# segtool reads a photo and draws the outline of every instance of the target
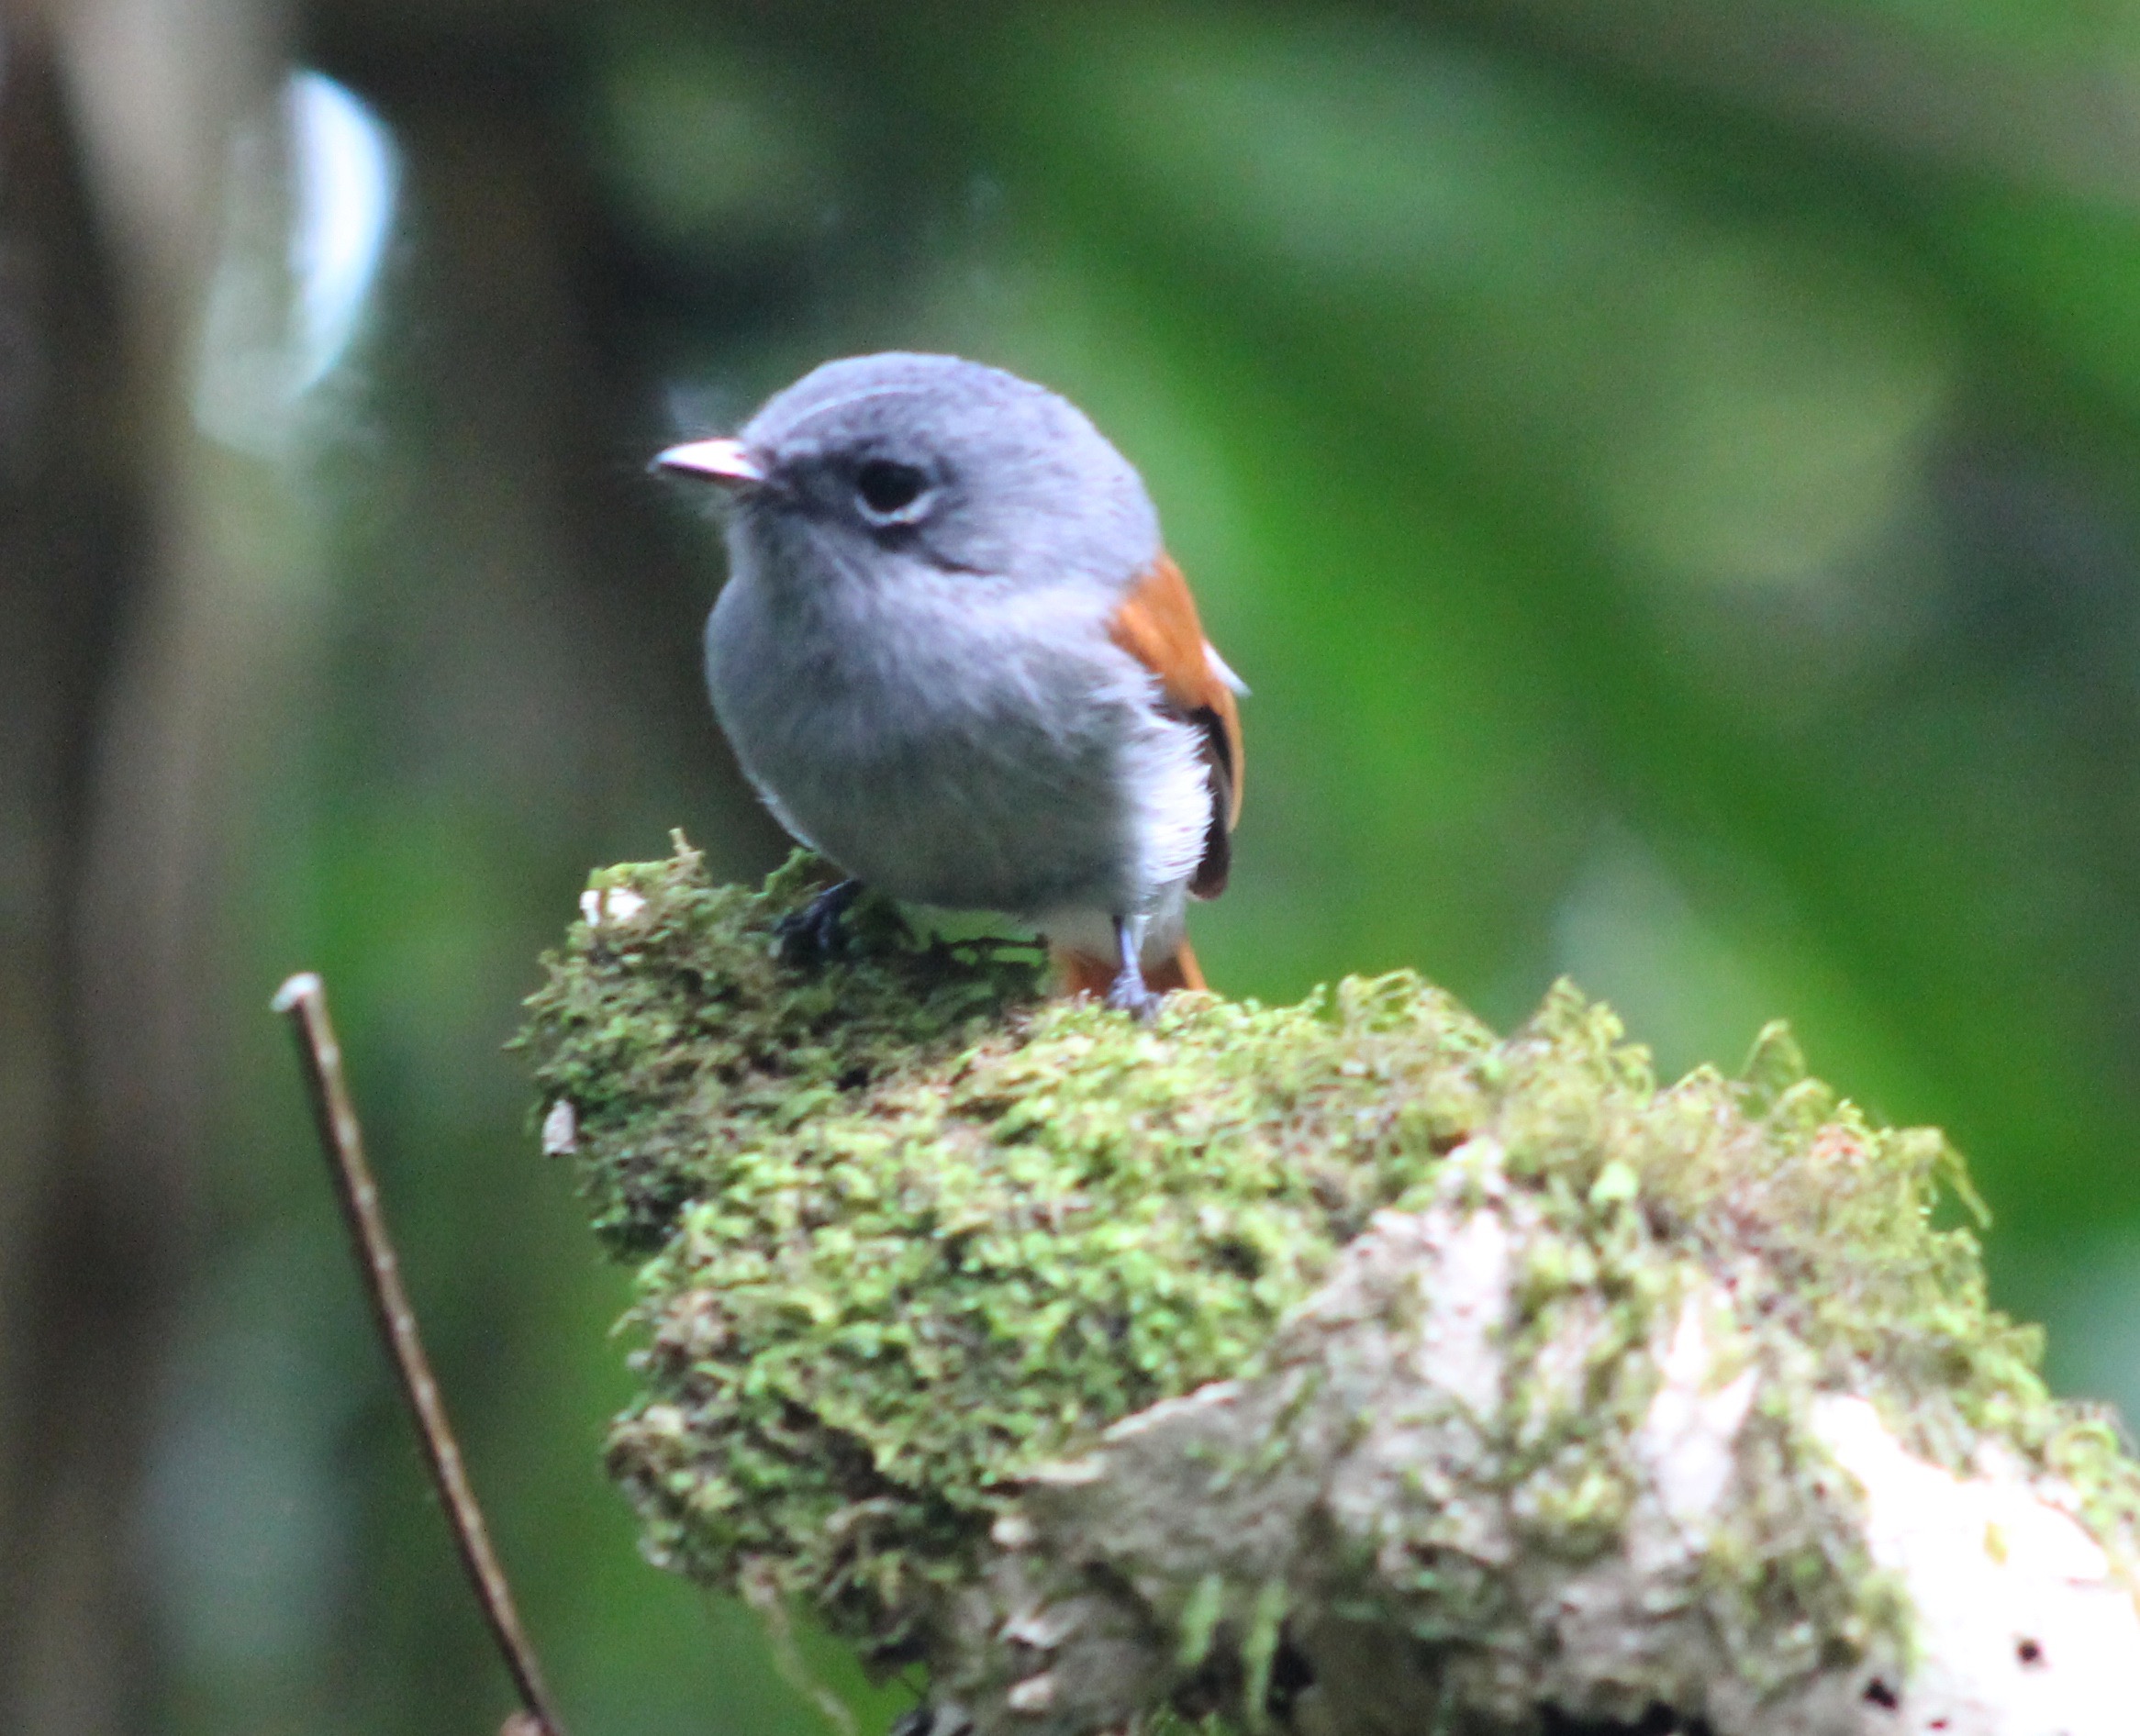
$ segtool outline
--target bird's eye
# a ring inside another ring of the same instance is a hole
[[[865,515],[882,521],[898,521],[907,517],[927,491],[930,479],[917,467],[887,460],[871,460],[862,464],[855,473],[855,492]]]

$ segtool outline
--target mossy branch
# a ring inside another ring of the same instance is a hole
[[[819,970],[783,964],[771,932],[819,877],[802,857],[757,892],[712,886],[682,840],[673,860],[601,873],[531,1014],[547,1147],[577,1152],[598,1232],[641,1269],[641,1397],[615,1425],[609,1456],[657,1561],[714,1586],[777,1586],[884,1664],[925,1662],[939,1713],[997,1732],[1076,1736],[1168,1716],[1291,1725],[1329,1736],[1388,1730],[2034,1732],[2124,1730],[2139,1646],[2140,1475],[2104,1414],[2051,1399],[2036,1373],[2038,1339],[1989,1308],[1973,1236],[1937,1224],[1941,1191],[1973,1209],[1961,1163],[1936,1131],[1881,1129],[1808,1076],[1786,1031],[1772,1027],[1738,1078],[1704,1070],[1661,1089],[1609,1011],[1558,985],[1529,1025],[1503,1040],[1411,974],[1346,982],[1292,1008],[1177,996],[1151,1029],[1090,1004],[1044,1000],[1030,948],[915,942],[887,907],[861,907],[851,954]]]

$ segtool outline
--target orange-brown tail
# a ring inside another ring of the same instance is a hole
[[[1067,996],[1087,994],[1104,997],[1120,969],[1118,963],[1066,948],[1051,946],[1051,956],[1061,980],[1061,992]],[[1179,989],[1202,991],[1207,984],[1189,942],[1185,938],[1168,959],[1145,966],[1145,983],[1155,993],[1164,994]]]

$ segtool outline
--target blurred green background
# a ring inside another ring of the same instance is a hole
[[[1739,1059],[1764,1018],[1790,1018],[1818,1071],[1883,1116],[1950,1128],[1999,1219],[1988,1245],[1999,1300],[2048,1325],[2055,1383],[2140,1409],[2140,6],[2126,0],[1470,0],[1436,6],[982,8],[591,0],[7,0],[0,8],[0,1728],[25,1734],[489,1731],[507,1705],[367,1329],[268,995],[296,966],[326,973],[406,1261],[476,1480],[575,1732],[803,1736],[826,1728],[745,1614],[645,1568],[597,1463],[605,1416],[622,1397],[624,1275],[599,1263],[563,1169],[536,1155],[521,1066],[503,1047],[590,866],[661,853],[678,826],[728,874],[758,874],[783,848],[730,765],[699,690],[697,632],[721,571],[704,503],[643,473],[661,443],[722,428],[819,359],[883,346],[953,349],[1033,374],[1079,401],[1144,471],[1215,639],[1250,683],[1248,800],[1232,893],[1198,916],[1198,945],[1222,991],[1287,998],[1335,974],[1414,964],[1506,1025],[1564,971],[1615,1003],[1666,1071]],[[906,1698],[860,1695],[864,1736]]]

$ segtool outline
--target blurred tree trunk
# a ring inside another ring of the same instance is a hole
[[[138,575],[143,532],[138,428],[128,394],[124,319],[84,183],[81,155],[49,44],[32,28],[9,30],[0,106],[0,1727],[41,1736],[124,1729],[143,1702],[150,1674],[141,1597],[129,1537],[150,1353],[173,1273],[169,1172],[101,1152],[84,1110],[82,891],[89,876],[93,719],[108,681],[113,614]]]
[[[184,1267],[188,1201],[205,1072],[199,1019],[204,903],[192,895],[213,872],[203,789],[217,742],[189,655],[216,636],[186,606],[190,561],[169,451],[184,441],[181,358],[213,221],[228,121],[273,63],[272,12],[239,3],[201,9],[91,3],[0,9],[0,1727],[23,1736],[77,1736],[148,1728],[158,1697],[157,1651],[140,1549],[138,1490],[162,1348]]]

